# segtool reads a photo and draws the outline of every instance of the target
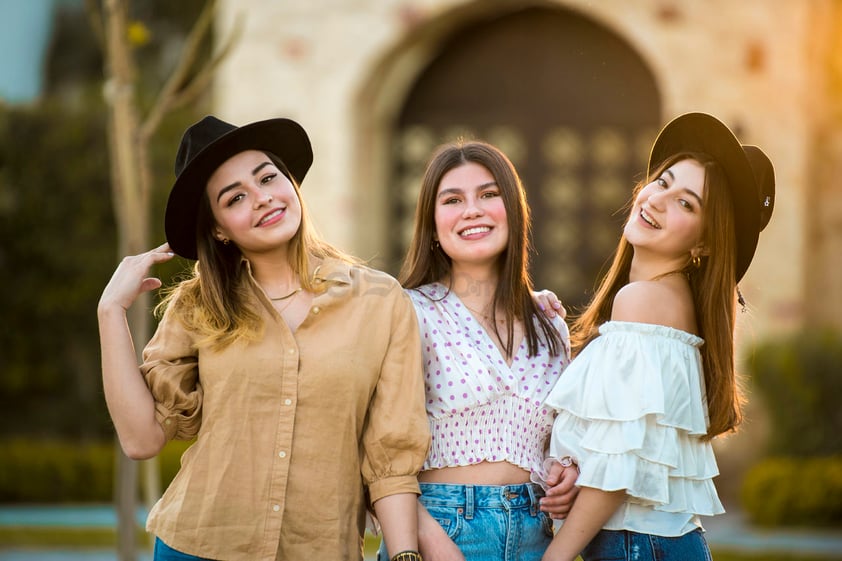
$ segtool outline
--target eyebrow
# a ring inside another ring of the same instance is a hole
[[[703,208],[703,202],[697,193],[688,188],[685,188],[681,190],[686,193],[695,198],[699,205],[699,206]],[[671,170],[668,169],[663,172],[663,174],[668,174],[671,178],[674,182],[675,177]]]
[[[216,201],[217,201],[217,204],[224,194],[231,190],[236,188],[242,184],[238,181],[227,186],[222,188],[218,194]],[[253,176],[258,174],[262,168],[268,165],[273,165],[271,161],[266,161],[261,163],[253,169],[251,173]]]
[[[448,188],[442,190],[437,196],[437,198],[441,198],[446,195],[453,194],[461,194],[464,190],[460,188]],[[497,186],[496,180],[490,182],[484,183],[476,186],[475,190],[480,191],[489,187]]]

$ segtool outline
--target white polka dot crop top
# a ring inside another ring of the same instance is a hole
[[[419,325],[424,363],[426,405],[432,436],[431,448],[423,470],[470,465],[486,461],[507,461],[530,472],[540,473],[554,417],[553,409],[544,405],[544,400],[569,361],[568,331],[563,321],[556,317],[553,323],[560,331],[564,350],[557,356],[551,356],[542,334],[537,356],[528,357],[528,346],[525,336],[509,367],[489,335],[462,302],[442,284],[434,283],[408,291],[415,307]]]

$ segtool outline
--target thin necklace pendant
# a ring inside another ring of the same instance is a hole
[[[284,296],[274,298],[270,297],[268,298],[272,301],[282,301],[292,297],[299,293],[302,289],[302,287],[299,287],[294,290],[288,294]]]

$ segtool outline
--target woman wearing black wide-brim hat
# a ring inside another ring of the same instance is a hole
[[[344,255],[314,235],[299,189],[313,159],[309,138],[300,124],[288,119],[271,119],[237,127],[209,115],[185,131],[176,160],[176,179],[169,197],[165,218],[166,243],[144,254],[124,258],[105,290],[98,305],[105,396],[121,445],[128,456],[138,459],[156,456],[170,439],[197,440],[183,456],[181,470],[150,513],[146,526],[156,537],[154,559],[213,559],[236,560],[314,559],[361,560],[366,510],[371,506],[378,517],[389,553],[403,560],[418,559],[416,505],[419,489],[416,477],[425,459],[429,438],[424,402],[418,329],[412,303],[395,280]],[[140,293],[160,287],[161,281],[148,276],[151,267],[176,255],[196,260],[192,275],[172,288],[160,307],[164,314],[138,368],[125,313]]]
[[[727,126],[706,113],[691,113],[677,117],[663,128],[652,147],[646,179],[636,187],[627,220],[611,267],[586,310],[575,321],[571,332],[576,356],[546,401],[558,411],[551,440],[551,455],[580,470],[578,499],[543,558],[548,561],[572,561],[580,552],[584,560],[611,559],[706,561],[710,559],[699,517],[724,513],[712,480],[718,474],[711,438],[735,429],[741,420],[741,398],[734,368],[734,327],[739,283],[753,258],[760,232],[769,221],[774,203],[774,174],[771,162],[759,148],[741,144]]]

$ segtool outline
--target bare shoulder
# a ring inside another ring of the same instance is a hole
[[[641,281],[630,283],[619,290],[614,300],[612,308],[612,320],[645,323],[661,325],[693,333],[697,332],[694,307],[689,287],[683,283],[658,281]]]

